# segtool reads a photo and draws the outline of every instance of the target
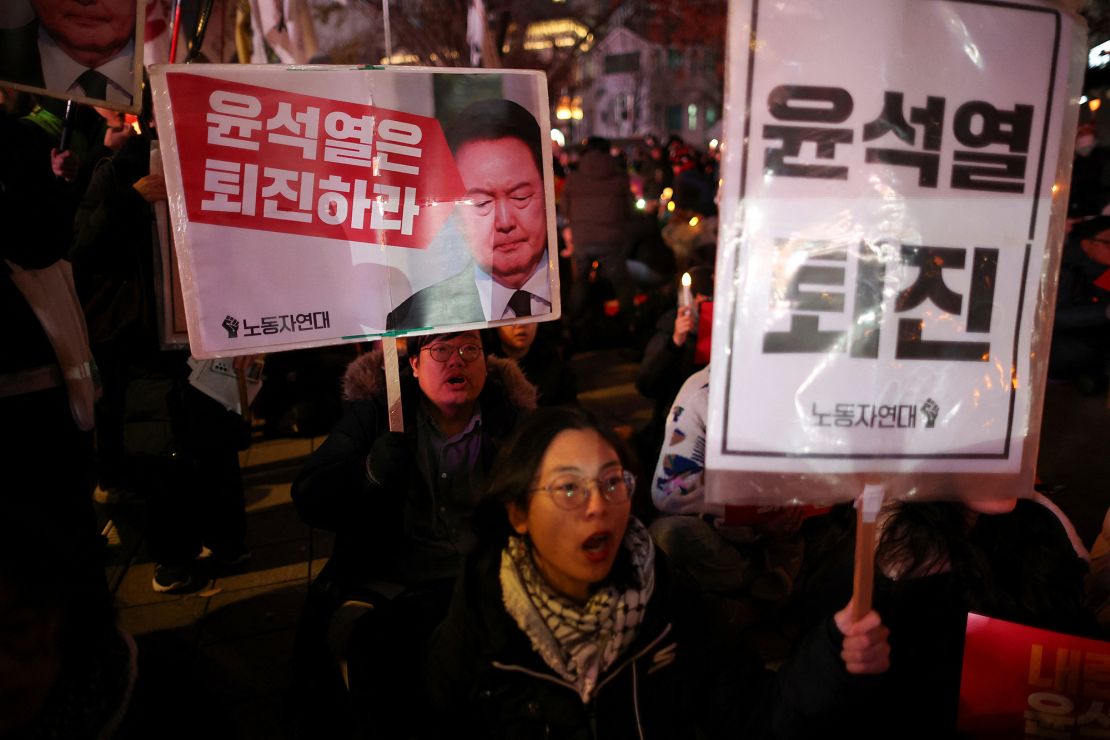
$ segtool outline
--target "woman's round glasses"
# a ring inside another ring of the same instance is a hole
[[[566,474],[557,477],[545,486],[533,489],[546,491],[555,505],[563,510],[574,510],[583,508],[589,500],[591,483],[595,487],[604,500],[614,504],[627,502],[635,491],[635,476],[627,470],[618,470],[596,478],[588,478]]]
[[[474,344],[464,344],[456,348],[446,344],[435,344],[422,348],[427,351],[433,360],[440,363],[445,363],[455,352],[466,362],[472,362],[479,358],[482,354],[482,347]]]

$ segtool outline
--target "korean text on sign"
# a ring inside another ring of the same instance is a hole
[[[206,223],[406,247],[425,247],[443,219],[427,224],[421,221],[422,202],[449,200],[460,192],[438,121],[423,116],[180,73],[167,78],[175,106],[202,102],[203,116],[175,117],[179,146],[185,154],[182,171],[190,220]]]

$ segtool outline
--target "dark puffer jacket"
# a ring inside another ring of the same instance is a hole
[[[592,701],[584,705],[575,689],[555,674],[532,648],[529,640],[505,610],[499,578],[500,551],[486,549],[469,557],[457,585],[450,613],[433,635],[428,648],[429,688],[439,737],[583,739],[590,738],[714,738],[821,737],[823,719],[857,708],[872,681],[848,676],[839,659],[840,637],[830,618],[804,639],[791,663],[774,675],[765,669],[759,657],[743,646],[736,629],[731,629],[698,595],[676,582],[665,556],[656,551],[656,586],[637,639],[600,680]]]
[[[328,571],[331,578],[350,585],[373,579],[406,585],[453,577],[470,542],[469,519],[475,501],[438,502],[427,472],[414,465],[404,490],[389,490],[368,480],[365,461],[377,437],[389,433],[384,370],[380,350],[363,355],[348,367],[344,381],[344,398],[350,402],[344,414],[322,446],[313,452],[293,485],[292,498],[304,523],[333,532],[337,535]],[[447,481],[478,496],[484,489],[486,476],[501,441],[509,434],[521,413],[535,408],[535,391],[513,361],[487,357],[488,377],[478,400],[482,413],[480,459],[477,468],[459,475],[467,480]],[[417,419],[423,395],[407,364],[400,373],[406,443],[413,462],[421,459],[417,450]]]
[[[585,247],[592,245],[623,247],[627,240],[627,225],[631,210],[631,199],[628,176],[620,167],[618,162],[606,151],[588,149],[580,157],[577,169],[569,174],[563,196],[562,211],[570,223],[576,246]]]

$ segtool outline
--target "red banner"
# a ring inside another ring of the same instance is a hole
[[[961,685],[958,727],[963,736],[978,738],[1011,738],[1034,737],[1068,740],[1072,738],[1110,738],[1110,643],[1037,629],[974,614],[969,614]]]
[[[179,72],[167,75],[188,214],[193,222],[412,248],[425,248],[442,227],[452,209],[427,207],[460,199],[465,192],[438,121],[434,118]]]

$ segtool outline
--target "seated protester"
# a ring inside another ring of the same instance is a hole
[[[667,421],[664,443],[651,485],[652,502],[663,515],[651,523],[651,532],[654,540],[680,572],[692,579],[702,591],[737,600],[754,607],[748,617],[767,616],[789,596],[794,577],[801,566],[804,544],[797,531],[801,521],[801,509],[786,506],[768,523],[755,526],[728,526],[724,506],[709,504],[705,499],[704,462],[708,413],[710,369],[708,365],[690,376],[678,394]]]
[[[522,738],[657,737],[661,738],[815,736],[827,712],[856,711],[870,683],[850,674],[880,673],[888,666],[886,632],[874,611],[854,623],[847,608],[808,635],[792,662],[772,676],[696,594],[682,589],[641,523],[629,515],[636,481],[618,439],[581,409],[542,409],[522,423],[499,455],[489,493],[476,514],[481,546],[467,558],[446,620],[436,630],[429,644],[428,683],[441,737]]]
[[[1110,254],[1110,216],[1098,216],[1074,225],[1065,244],[1061,263],[1049,363],[1049,376],[1054,379],[1074,381],[1084,393],[1097,393],[1105,390],[1110,367]]]
[[[857,737],[888,738],[896,726],[898,737],[927,739],[955,736],[967,615],[968,611],[1027,625],[1074,634],[1091,634],[1094,620],[1084,607],[1084,577],[1088,565],[1075,547],[1060,514],[1034,499],[959,503],[954,501],[887,502],[878,517],[874,605],[891,631],[892,666],[878,688],[879,694],[864,724],[857,720],[838,728]],[[846,503],[824,518],[826,532],[809,543],[804,570],[796,585],[794,607],[804,629],[811,613],[839,602],[852,587],[855,511]]]
[[[410,338],[408,367],[400,372],[405,432],[389,432],[385,379],[381,351],[366,353],[348,367],[343,393],[350,405],[326,441],[313,453],[293,484],[292,498],[304,523],[336,533],[333,554],[311,588],[299,630],[295,671],[299,684],[293,695],[323,715],[310,719],[312,731],[328,737],[340,709],[325,707],[329,698],[345,695],[324,637],[332,634],[331,649],[341,666],[348,660],[346,681],[355,697],[351,705],[365,710],[384,737],[400,736],[390,722],[406,722],[408,702],[417,707],[411,684],[419,686],[420,652],[427,635],[444,616],[458,567],[473,541],[469,521],[498,447],[522,414],[535,406],[535,392],[514,363],[485,355],[478,331]],[[362,604],[366,613],[337,638],[335,613],[346,601]]]
[[[558,324],[553,322],[500,326],[490,331],[489,354],[514,360],[523,372],[528,381],[536,387],[538,406],[577,404],[577,380],[572,368],[565,361],[562,350],[558,345]]]
[[[636,284],[641,290],[658,288],[669,284],[676,271],[675,253],[668,247],[661,234],[657,215],[658,201],[643,212],[636,212],[630,216],[628,236],[631,247],[627,264],[628,270]]]

